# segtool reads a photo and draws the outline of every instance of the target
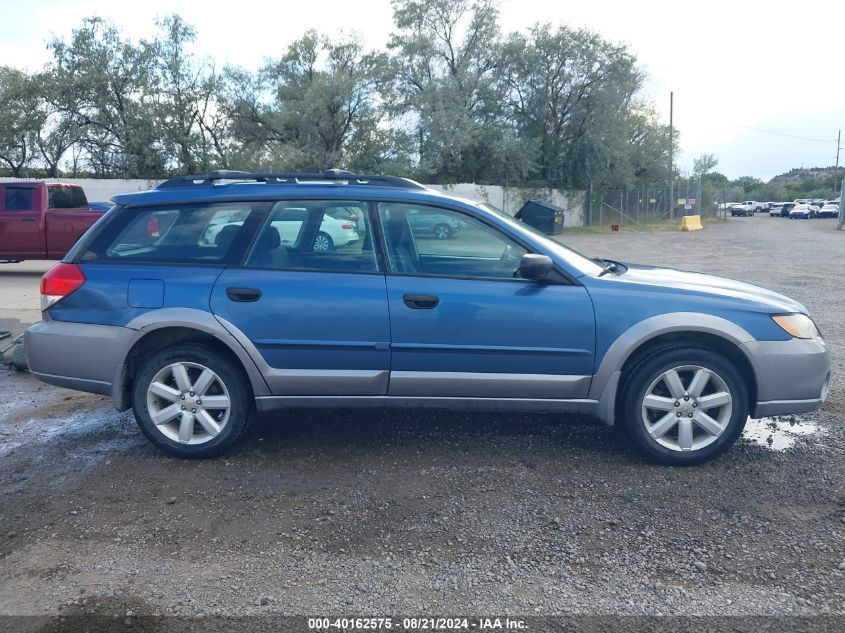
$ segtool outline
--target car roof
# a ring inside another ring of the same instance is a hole
[[[81,188],[81,185],[73,183],[55,182],[50,182],[42,180],[30,180],[22,181],[12,180],[8,181],[0,182],[0,187],[12,186],[16,188],[23,187],[35,187],[43,184],[50,188]]]
[[[200,184],[120,194],[112,198],[115,203],[126,207],[157,206],[176,204],[280,199],[372,200],[376,199],[436,204],[455,203],[476,207],[474,202],[426,188],[412,188],[350,183],[295,183],[247,182],[224,182],[217,184]]]

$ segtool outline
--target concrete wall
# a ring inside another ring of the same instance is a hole
[[[564,227],[578,227],[584,225],[585,191],[567,191],[543,188],[517,188],[492,185],[479,185],[466,183],[453,185],[426,185],[433,189],[466,199],[486,202],[512,215],[528,200],[537,199],[551,202],[566,209]],[[88,200],[92,202],[105,202],[110,200],[114,195],[153,188],[161,181],[157,180],[85,179],[61,178],[61,182],[81,185],[85,190]],[[0,177],[0,181],[12,181],[17,179]]]
[[[502,210],[511,215],[515,214],[527,200],[543,200],[552,203],[565,209],[564,227],[577,227],[584,226],[586,193],[582,191],[569,191],[547,188],[526,188],[504,187],[496,185],[480,185],[469,183],[450,185],[425,185],[431,188],[448,193],[455,196],[472,200],[486,202]]]

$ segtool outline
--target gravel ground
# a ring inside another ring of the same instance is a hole
[[[181,461],[163,456],[145,443],[129,415],[116,413],[104,398],[42,385],[29,376],[0,368],[0,615],[100,615],[407,614],[419,615],[498,614],[549,615],[804,616],[845,615],[845,429],[845,325],[845,296],[841,276],[845,234],[832,231],[833,221],[790,221],[760,216],[710,224],[705,231],[566,235],[562,240],[588,254],[723,274],[776,288],[808,305],[833,349],[834,381],[829,404],[813,415],[753,422],[742,442],[716,462],[691,469],[666,468],[641,461],[616,431],[579,418],[402,411],[306,411],[262,417],[241,446],[225,457],[204,461]],[[767,630],[794,630],[794,624],[777,617]]]

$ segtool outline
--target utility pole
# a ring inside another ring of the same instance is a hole
[[[835,197],[837,191],[836,180],[838,172],[840,151],[841,129],[837,136],[837,144],[836,159],[835,168],[833,176],[833,194]],[[842,202],[840,198],[840,206]]]
[[[673,170],[673,92],[670,92],[670,115],[669,138],[669,213],[670,217],[674,218],[674,193]]]
[[[841,187],[839,209],[839,216],[837,228],[838,230],[842,230],[845,223],[845,178],[843,178]]]

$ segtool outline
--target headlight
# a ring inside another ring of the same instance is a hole
[[[772,316],[772,319],[785,331],[795,338],[806,339],[812,339],[821,337],[819,330],[811,319],[807,316],[803,314],[790,314],[788,315],[778,315]]]

